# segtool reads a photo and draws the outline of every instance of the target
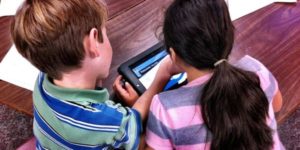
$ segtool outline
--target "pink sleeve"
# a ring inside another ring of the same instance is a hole
[[[261,65],[261,69],[257,72],[255,73],[257,74],[259,78],[261,83],[260,83],[262,88],[266,95],[270,103],[271,102],[272,102],[274,97],[278,91],[279,90],[278,83],[276,79],[272,73],[262,64]]]
[[[156,149],[166,150],[173,149],[173,147],[170,138],[170,133],[167,128],[156,116],[166,115],[166,111],[163,107],[157,95],[153,98],[150,108],[146,132],[146,142],[151,148]]]
[[[278,91],[278,85],[277,81],[271,72],[267,69],[265,65],[263,64],[258,60],[248,55],[246,55],[238,61],[235,65],[236,67],[249,71],[253,72],[257,74],[260,80],[261,87],[266,95],[270,104],[272,101],[275,95]]]

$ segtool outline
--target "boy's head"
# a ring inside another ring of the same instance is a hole
[[[81,67],[82,63],[86,56],[87,52],[86,47],[91,47],[91,43],[85,43],[84,40],[92,36],[100,43],[104,43],[104,40],[107,39],[104,25],[107,18],[107,12],[105,6],[97,0],[26,0],[17,13],[14,20],[12,21],[11,30],[12,37],[18,51],[35,66],[43,72],[47,73],[51,78],[58,79],[62,79],[62,73],[64,73]]]

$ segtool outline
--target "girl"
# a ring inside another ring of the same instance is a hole
[[[260,62],[249,56],[246,56],[233,65],[227,61],[232,49],[234,40],[234,27],[231,21],[227,6],[224,0],[175,0],[167,10],[165,16],[163,31],[165,43],[171,58],[164,61],[159,72],[174,72],[172,68],[173,63],[187,73],[189,83],[185,86],[178,89],[161,93],[154,97],[151,104],[147,127],[146,138],[146,142],[150,148],[157,149],[207,149],[218,150],[222,149],[239,150],[257,150],[284,149],[279,139],[276,129],[276,121],[274,115],[274,111],[279,111],[281,106],[281,95],[274,77]]]

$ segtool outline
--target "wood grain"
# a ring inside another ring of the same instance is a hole
[[[15,86],[4,81],[0,80],[0,104],[3,104],[9,106],[9,107],[24,113],[31,116],[33,115],[33,111],[32,96],[32,92],[28,90]]]
[[[147,0],[139,5],[109,21],[107,25],[109,39],[113,48],[113,57],[109,79],[105,80],[104,85],[108,88],[111,93],[112,89],[112,84],[117,75],[117,69],[120,64],[133,57],[145,50],[149,48],[158,42],[157,35],[155,34],[161,23],[163,15],[164,8],[167,7],[171,0],[166,0],[162,1],[158,0]]]
[[[299,106],[300,102],[300,48],[300,36],[298,36],[300,32],[300,5],[299,2],[296,4],[286,4],[276,3],[234,21],[236,29],[236,38],[231,59],[234,61],[247,54],[255,57],[264,63],[271,71],[277,79],[279,83],[279,87],[283,95],[284,102],[282,110],[276,115],[280,124]],[[161,23],[162,15],[165,7],[167,7],[171,0],[162,1],[160,0],[146,0],[142,1],[135,1],[136,3],[131,5],[130,9],[123,11],[109,20],[107,25],[108,33],[114,52],[109,78],[104,82],[105,88],[106,86],[112,94],[111,86],[117,75],[117,68],[121,63],[145,50],[158,42],[155,32]],[[3,81],[0,81],[0,102],[28,114],[32,114],[32,103],[31,92],[21,88],[14,86]],[[9,23],[10,17],[2,17],[0,20],[0,60],[4,57],[11,44],[9,37]]]
[[[124,12],[129,10],[135,6],[143,2],[145,0],[105,0],[106,3],[108,7],[109,19],[113,18]]]
[[[278,122],[281,123],[292,113],[299,107],[300,101],[300,49],[300,2],[296,4],[288,4],[276,3],[240,19],[234,22],[236,27],[236,39],[233,51],[234,51],[233,57],[238,57],[242,55],[247,54],[255,57],[265,64],[271,71],[277,79],[279,83],[279,87],[283,95],[283,106],[281,110],[277,115]]]
[[[12,17],[0,17],[0,63],[8,51],[12,44],[12,42],[10,34],[10,24]]]
[[[0,103],[4,104],[19,111],[23,112],[29,115],[32,115],[32,106],[33,108],[32,101],[32,92],[22,88],[15,86],[4,81],[0,80]],[[12,17],[1,17],[0,20],[0,63],[1,61],[8,51],[12,44],[12,42],[10,34],[10,24]]]

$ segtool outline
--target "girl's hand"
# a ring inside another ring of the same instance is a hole
[[[176,74],[183,72],[183,69],[182,69],[178,66],[171,60],[170,56],[168,56],[165,58],[164,59],[160,65],[160,66],[156,75],[156,76],[160,77],[158,76],[166,76],[164,77],[170,79],[170,77]]]
[[[135,90],[133,88],[128,82],[125,82],[125,85],[122,85],[122,76],[118,76],[115,81],[113,85],[113,88],[117,96],[122,99],[125,104],[131,107],[135,103],[139,96]]]

